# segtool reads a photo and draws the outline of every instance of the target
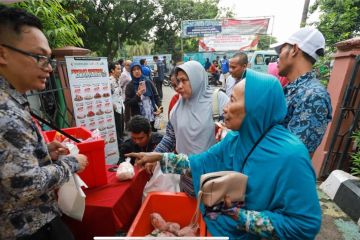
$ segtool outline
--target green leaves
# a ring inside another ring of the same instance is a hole
[[[62,0],[50,0],[46,1],[42,0],[28,0],[30,1],[21,2],[14,5],[25,9],[40,18],[44,28],[44,33],[47,37],[49,41],[50,47],[55,48],[62,47],[71,45],[78,46],[83,46],[83,42],[81,38],[77,35],[84,32],[84,28],[76,19],[74,15],[66,11],[61,4]]]
[[[319,22],[314,23],[318,28],[324,35],[326,40],[326,45],[329,52],[335,52],[335,43],[354,37],[359,35],[360,27],[360,0],[317,0],[311,8],[310,11],[312,14],[316,10],[320,10],[320,18]]]
[[[68,1],[64,2],[66,9],[70,10],[76,15],[78,20],[86,28],[86,33],[81,34],[85,47],[93,51],[97,56],[107,56],[111,60],[119,56],[119,51],[124,52],[126,43],[135,44],[144,41],[149,41],[150,35],[150,30],[156,25],[155,20],[157,9],[156,2],[151,0],[136,1],[128,0],[94,0]],[[81,12],[75,10],[81,9]]]
[[[127,55],[136,53],[147,52],[152,49],[157,53],[171,53],[175,55],[181,55],[180,24],[182,20],[199,19],[212,19],[223,16],[232,17],[233,13],[231,9],[219,9],[218,4],[219,0],[144,0],[140,1],[130,0],[30,0],[15,4],[26,9],[39,17],[44,25],[44,31],[49,40],[51,47],[62,47],[68,45],[83,46],[91,50],[95,56],[106,56],[111,60],[122,55],[128,51]],[[198,51],[198,45],[196,37],[183,40],[184,51]],[[143,42],[152,44],[143,44]],[[125,47],[130,45],[133,47]]]
[[[351,173],[355,176],[360,177],[360,152],[358,148],[357,152],[353,153],[351,156],[351,161],[352,159],[351,166]],[[354,133],[353,136],[356,145],[359,146],[360,142],[360,131],[358,131]]]
[[[360,31],[360,0],[316,0],[314,4],[310,8],[310,13],[314,13],[317,9],[320,13],[319,22],[312,23],[324,34],[326,43],[325,56],[317,61],[314,68],[316,70],[321,82],[325,85],[328,83],[331,69],[330,68],[331,55],[336,51],[335,43],[358,36]]]
[[[258,50],[265,50],[269,49],[270,45],[277,42],[277,39],[274,37],[270,35],[259,35],[259,40],[258,47],[257,45]]]
[[[181,21],[185,20],[206,19],[213,19],[220,15],[233,16],[231,10],[227,9],[218,9],[218,0],[206,0],[202,1],[192,0],[159,0],[159,12],[157,19],[155,35],[156,37],[154,50],[158,53],[169,52],[176,56],[181,55],[180,48],[181,50],[181,40],[180,35],[181,25]],[[198,51],[198,38],[189,38],[187,39],[183,39],[183,48],[185,52],[191,52]]]

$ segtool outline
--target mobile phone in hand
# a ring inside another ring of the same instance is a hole
[[[144,88],[144,93],[146,90],[146,86],[145,81],[141,81],[140,83],[139,81],[139,88],[140,86],[143,90]]]

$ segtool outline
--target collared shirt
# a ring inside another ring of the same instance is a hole
[[[236,82],[236,80],[230,75],[226,80],[225,86],[226,92],[226,94],[230,99],[232,91],[234,86]]]
[[[294,82],[290,83],[284,87],[284,92],[287,104],[287,114],[283,124],[291,132],[301,139],[308,149],[310,153],[313,153],[320,144],[328,124],[332,118],[331,114],[332,110],[330,96],[324,87],[316,78],[315,74],[313,72],[309,72],[297,78]]]
[[[52,162],[46,145],[39,131],[32,120],[29,110],[29,105],[25,95],[18,92],[0,75],[0,239],[12,239],[33,234],[43,226],[60,214],[60,213],[53,190],[60,187],[64,182],[68,181],[70,174],[68,166],[73,173],[79,169],[79,165],[74,157],[67,156],[60,160]]]
[[[230,75],[226,80],[225,86],[226,94],[230,99],[231,95],[231,94],[234,86],[239,82],[243,80],[246,80],[246,69],[245,69],[240,79],[236,79],[234,78]]]
[[[156,79],[154,80],[162,81],[164,80],[165,68],[164,63],[159,59],[155,62],[154,66],[155,76]]]
[[[121,110],[124,108],[123,101],[123,93],[120,84],[120,80],[115,78],[114,76],[110,76],[110,83],[112,98],[112,100],[115,111],[121,114],[122,114],[123,111]]]
[[[127,85],[131,80],[131,74],[124,68],[123,72],[121,74],[119,81],[120,86],[121,90],[122,93],[125,93],[125,90]],[[124,102],[125,100],[125,94],[122,94],[122,99]]]

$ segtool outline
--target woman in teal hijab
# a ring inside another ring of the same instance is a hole
[[[131,155],[139,159],[139,164],[160,160],[161,167],[164,172],[179,173],[189,167],[192,173],[195,191],[199,191],[200,176],[205,173],[228,170],[238,171],[248,175],[248,180],[245,201],[245,205],[240,208],[235,209],[235,215],[220,214],[215,219],[205,218],[207,228],[213,236],[227,236],[233,239],[259,239],[263,238],[288,239],[314,239],[320,228],[321,222],[321,211],[316,191],[316,178],[307,149],[300,140],[280,124],[286,114],[286,104],[282,89],[278,81],[271,76],[247,70],[246,80],[235,85],[229,104],[224,109],[225,126],[233,130],[222,141],[212,147],[206,152],[188,157],[182,154],[176,155],[172,153],[144,153]],[[244,160],[255,144],[262,135],[265,135],[249,156],[243,168]]]

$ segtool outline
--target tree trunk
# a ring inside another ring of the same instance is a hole
[[[302,16],[300,27],[304,27],[306,24],[307,17],[310,1],[311,0],[305,0],[304,3],[303,11]]]

